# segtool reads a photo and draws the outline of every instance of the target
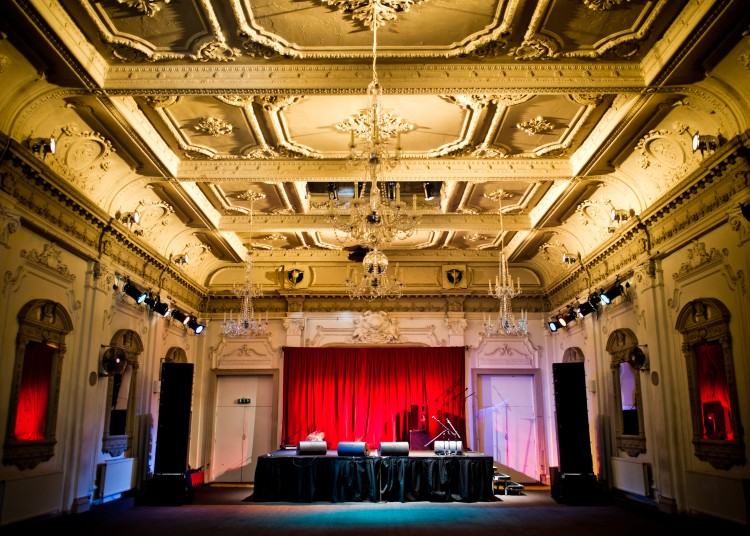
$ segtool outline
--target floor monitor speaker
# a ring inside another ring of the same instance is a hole
[[[300,441],[297,447],[297,455],[323,455],[327,454],[327,441]]]
[[[366,442],[339,442],[337,448],[337,452],[338,456],[364,456],[368,455],[369,451],[368,446]]]
[[[409,456],[410,446],[408,442],[381,442],[379,452],[381,456]]]

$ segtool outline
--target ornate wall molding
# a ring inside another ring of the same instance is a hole
[[[679,281],[684,279],[697,271],[703,271],[722,262],[725,257],[729,255],[726,249],[721,252],[714,247],[707,251],[705,243],[696,240],[691,246],[687,248],[687,258],[680,266],[678,272],[671,274],[674,280]]]
[[[20,219],[20,215],[0,204],[0,244],[7,248],[11,247],[9,245],[10,236],[18,230],[21,224]]]
[[[111,141],[96,131],[83,131],[77,125],[72,124],[62,127],[58,135],[57,148],[55,153],[46,157],[45,161],[53,169],[61,174],[82,190],[90,193],[96,188],[113,163],[112,156],[115,151]]]
[[[53,244],[49,243],[44,245],[41,252],[35,249],[28,250],[22,249],[20,255],[27,263],[54,275],[67,284],[76,280],[76,275],[72,273],[67,265],[62,262],[62,250]]]
[[[355,318],[353,322],[354,327],[351,338],[353,342],[362,343],[385,343],[398,342],[400,338],[399,328],[395,319],[389,316],[388,312],[382,311],[365,311],[359,318]]]
[[[539,363],[539,355],[540,349],[533,344],[529,337],[487,336],[480,332],[479,344],[470,352],[476,357],[478,366],[490,366],[495,367],[499,366],[520,367],[537,367]]]

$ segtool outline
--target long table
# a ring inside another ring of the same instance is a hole
[[[476,453],[451,456],[436,456],[431,453],[412,453],[408,456],[337,456],[335,451],[328,451],[328,455],[300,456],[294,451],[281,450],[260,456],[256,468],[253,501],[303,502],[386,501],[462,501],[469,502],[494,500],[492,485],[493,469],[492,457]]]

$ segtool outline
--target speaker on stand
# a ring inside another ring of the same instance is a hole
[[[154,472],[154,478],[147,482],[144,499],[149,504],[181,504],[192,500],[192,487],[188,473],[188,455],[190,431],[193,374],[194,365],[190,363],[163,362],[161,370],[161,383]]]
[[[553,363],[553,380],[555,401],[559,455],[559,469],[551,469],[552,480],[551,485],[552,496],[556,501],[566,503],[582,503],[595,502],[599,499],[600,492],[593,472],[587,406],[584,363],[580,362]]]

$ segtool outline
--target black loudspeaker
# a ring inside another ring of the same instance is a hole
[[[188,467],[188,452],[190,432],[192,388],[194,365],[189,363],[178,363],[164,362],[161,369],[161,391],[160,395],[154,472],[155,476],[168,474],[173,475],[186,475]]]
[[[366,456],[369,452],[368,446],[366,442],[339,442],[337,448],[337,456]]]
[[[580,362],[553,364],[553,375],[559,454],[560,473],[590,474],[593,472],[587,407],[584,364]]]
[[[297,455],[327,455],[327,441],[300,441],[297,447]]]
[[[408,442],[381,442],[379,452],[381,456],[408,456],[409,454],[410,446]]]

